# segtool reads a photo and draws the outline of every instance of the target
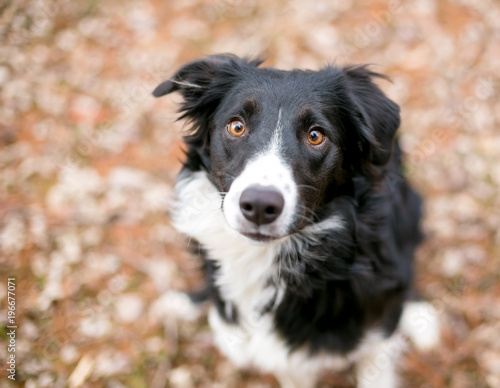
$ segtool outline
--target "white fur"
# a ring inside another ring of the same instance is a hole
[[[401,332],[410,338],[410,339],[419,350],[428,351],[438,346],[440,341],[440,325],[437,313],[433,306],[426,302],[418,301],[406,303],[399,325]]]
[[[365,354],[359,359],[356,365],[358,388],[368,388],[385,387],[394,388],[398,386],[398,380],[396,370],[397,363],[401,358],[402,354],[407,348],[407,344],[403,337],[397,332],[390,337],[378,342]]]
[[[344,222],[340,216],[335,215],[331,217],[317,223],[312,224],[307,226],[303,229],[303,233],[307,234],[311,234],[311,238],[316,233],[327,230],[341,230],[344,226]]]
[[[360,388],[396,388],[396,376],[394,370],[394,344],[400,336],[396,336],[386,339],[376,331],[369,332],[358,348],[349,354],[340,356],[324,353],[311,356],[306,349],[300,349],[290,353],[287,345],[274,329],[272,312],[262,315],[262,307],[268,304],[277,294],[277,304],[283,295],[284,289],[278,281],[276,286],[269,286],[268,278],[279,279],[279,269],[274,260],[282,245],[288,242],[288,238],[264,244],[256,242],[243,236],[228,225],[220,208],[222,199],[221,195],[203,172],[198,172],[188,176],[181,176],[176,186],[176,191],[178,198],[173,214],[174,225],[182,232],[196,239],[203,244],[210,258],[216,261],[220,267],[216,280],[223,298],[238,307],[238,324],[229,324],[222,320],[215,308],[210,309],[209,322],[214,332],[215,342],[223,353],[237,365],[241,367],[254,367],[262,371],[275,374],[280,381],[282,388],[312,388],[323,371],[332,371],[344,369],[352,362],[358,362],[358,379]],[[333,218],[316,227],[337,229],[343,227],[342,219]],[[313,226],[305,231],[306,236],[317,228]]]
[[[282,115],[282,111],[283,110],[279,109],[278,116],[277,124],[275,130],[274,130],[272,139],[271,144],[271,148],[279,152],[277,153],[281,153],[283,149],[283,125],[281,119]]]

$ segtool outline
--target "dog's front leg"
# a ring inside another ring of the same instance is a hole
[[[401,338],[396,335],[392,337],[384,340],[372,346],[369,350],[361,359],[357,361],[356,366],[357,388],[398,388],[398,380],[396,370],[396,366],[397,360],[404,348],[404,342],[401,342]]]

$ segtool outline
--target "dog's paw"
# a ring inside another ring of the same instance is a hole
[[[409,338],[419,350],[428,351],[438,346],[440,342],[440,324],[438,314],[432,305],[426,302],[420,301],[406,302],[400,322],[400,328],[403,334]]]

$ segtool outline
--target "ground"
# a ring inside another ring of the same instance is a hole
[[[500,5],[494,1],[391,1],[214,0],[14,1],[0,6],[0,318],[0,387],[94,387],[171,388],[278,387],[275,379],[249,371],[238,371],[214,349],[204,313],[189,308],[175,291],[195,288],[199,280],[198,263],[185,252],[186,240],[171,227],[167,213],[174,179],[180,167],[183,123],[175,121],[178,95],[155,100],[149,93],[184,62],[207,54],[229,52],[241,55],[265,55],[268,67],[316,69],[328,63],[367,63],[393,79],[380,85],[402,108],[401,142],[406,153],[406,174],[427,201],[424,228],[428,238],[417,254],[417,286],[442,316],[443,336],[440,348],[424,355],[409,347],[401,356],[403,387],[500,388],[500,146],[498,84],[500,73]],[[13,277],[15,306],[16,381],[7,380],[8,329],[8,279]],[[351,372],[327,377],[319,386],[353,387]]]

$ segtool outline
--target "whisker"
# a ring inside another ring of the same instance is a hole
[[[304,205],[297,203],[296,206],[305,211],[305,214],[303,215],[299,214],[295,214],[298,216],[302,216],[305,217],[310,214],[309,218],[313,221],[314,221],[315,214],[313,210]]]
[[[303,220],[310,222],[311,224],[315,222],[314,218],[299,214],[294,215],[297,217],[298,217]]]
[[[302,184],[298,184],[297,187],[301,187],[317,191],[319,191],[319,189],[313,186],[309,185]]]
[[[301,207],[299,208],[307,210],[307,212],[313,213],[312,209],[308,208],[307,206],[300,203],[297,203],[296,206]]]

